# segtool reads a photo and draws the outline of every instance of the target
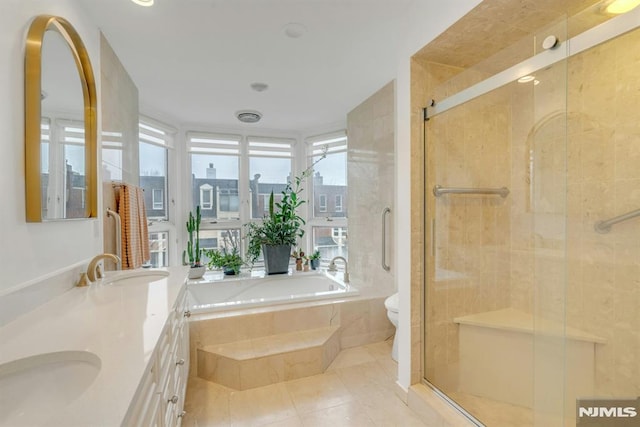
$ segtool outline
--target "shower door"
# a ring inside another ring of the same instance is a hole
[[[566,25],[564,21],[547,28],[476,66],[457,75],[436,91],[436,107],[427,109],[428,119],[425,124],[426,162],[426,220],[425,347],[424,356],[425,378],[474,418],[489,426],[553,426],[563,416],[566,368],[565,323],[567,182],[566,178],[567,144],[566,120],[567,96],[567,62],[563,58],[566,45],[560,44],[546,52],[541,42],[549,36],[566,41]],[[454,88],[474,87],[474,96],[458,89],[457,94],[439,101],[438,93],[457,93]],[[562,57],[540,68],[537,64],[542,55]]]
[[[592,407],[640,418],[640,180],[640,8],[619,16],[603,16],[603,5],[595,5],[568,20],[543,29],[530,38],[457,75],[435,91],[436,108],[429,108],[425,129],[426,158],[425,231],[424,373],[425,379],[473,417],[488,426],[582,426],[593,414]],[[546,52],[541,46],[546,39],[551,47],[554,35],[560,42]],[[474,86],[473,95],[465,96],[464,88]]]

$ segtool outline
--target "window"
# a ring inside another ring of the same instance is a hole
[[[164,209],[164,193],[163,189],[158,189],[154,188],[153,190],[152,188],[152,209],[155,210],[160,210]]]
[[[347,137],[345,131],[341,131],[312,137],[306,139],[308,164],[315,162],[324,154],[325,158],[316,163],[314,167],[311,201],[309,208],[312,248],[320,251],[322,259],[326,261],[338,255],[347,258],[347,210],[345,205],[348,196],[347,177]]]
[[[327,212],[327,198],[326,194],[320,194],[318,197],[318,211],[321,212]]]
[[[204,184],[200,186],[200,205],[202,210],[209,210],[213,209],[213,187],[209,184]]]
[[[228,189],[220,189],[218,197],[218,204],[220,212],[232,212],[237,214],[239,211],[239,197],[237,192],[233,192]]]
[[[169,266],[168,248],[169,246],[169,233],[165,231],[165,232],[149,232],[150,250],[150,266],[156,268]]]
[[[191,210],[195,212],[196,206],[200,205],[202,210],[203,224],[207,218],[209,223],[215,223],[219,220],[240,220],[239,182],[240,168],[240,145],[241,137],[236,135],[188,132],[187,141],[190,158],[192,192],[191,197]]]
[[[321,255],[321,259],[327,261],[336,256],[342,256],[347,258],[348,250],[347,227],[335,227],[319,226],[312,229],[313,250],[319,250]]]
[[[169,242],[175,242],[175,225],[168,221],[174,213],[170,188],[175,187],[175,177],[170,176],[174,167],[170,162],[175,154],[173,145],[175,130],[167,125],[146,117],[140,117],[138,131],[138,165],[139,185],[144,191],[145,211],[149,221],[150,267],[162,267],[169,266],[170,253],[174,263],[180,260],[175,246]],[[120,147],[122,153],[122,144],[117,145],[114,141],[113,147]],[[114,139],[119,138],[116,134],[112,134]]]
[[[269,209],[268,205],[270,195],[273,191],[275,201],[278,201],[282,192],[291,178],[292,163],[294,140],[283,138],[248,137],[249,161],[249,175],[251,198],[251,218],[257,219],[262,218]]]
[[[168,169],[169,153],[172,148],[173,138],[171,129],[147,118],[141,118],[139,125],[139,178],[140,186],[144,189],[146,213],[148,218],[153,221],[168,220],[169,216],[165,198],[168,193]]]
[[[346,218],[347,213],[344,207],[344,202],[347,196],[347,138],[344,131],[310,138],[307,141],[309,152],[309,164],[319,159],[322,154],[326,152],[326,157],[316,164],[314,168],[313,185],[313,217],[320,218]],[[329,209],[326,201],[330,198],[336,202],[333,209]]]
[[[57,218],[81,218],[86,216],[85,171],[85,152],[84,125],[82,121],[65,118],[52,118],[42,117],[41,122],[41,153],[40,157],[42,209],[42,217]]]
[[[123,178],[123,145],[123,134],[120,132],[116,132],[102,131],[102,181],[121,181]]]

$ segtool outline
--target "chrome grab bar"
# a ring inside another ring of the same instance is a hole
[[[435,185],[433,189],[433,193],[435,197],[439,197],[444,194],[495,194],[499,195],[503,198],[506,198],[510,191],[507,187],[495,188],[455,188],[443,187],[439,185]]]
[[[107,216],[111,216],[115,219],[116,235],[116,255],[119,260],[117,263],[117,270],[122,270],[121,253],[121,232],[122,234],[121,225],[121,220],[120,215],[111,209],[107,207]]]
[[[391,213],[391,209],[389,207],[385,207],[382,212],[382,251],[381,262],[382,268],[386,271],[390,271],[390,267],[386,261],[386,233],[387,235],[386,228],[386,219],[387,215]]]
[[[627,213],[610,219],[609,220],[597,221],[594,226],[595,231],[602,234],[610,232],[612,226],[618,223],[640,216],[640,209],[638,209]]]

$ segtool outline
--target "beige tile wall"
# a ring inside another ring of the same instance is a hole
[[[348,198],[349,220],[348,224],[349,242],[349,268],[351,277],[356,280],[359,287],[371,287],[377,289],[389,289],[390,295],[395,287],[393,262],[394,252],[393,222],[395,191],[395,82],[391,81],[347,114],[347,130],[349,139],[348,160],[348,180],[350,193],[357,196]],[[383,255],[381,214],[386,207],[391,208],[391,217],[387,219],[385,257],[391,270],[387,271],[382,268],[381,261]]]
[[[120,171],[122,175],[122,181],[138,186],[139,180],[138,127],[139,115],[138,89],[110,45],[107,39],[101,33],[100,42],[100,80],[101,92],[99,117],[100,115],[102,133],[109,132],[117,132],[122,134],[122,152],[123,166]],[[107,166],[103,161],[99,174],[99,179],[104,183],[101,187],[102,201],[102,208],[116,209],[113,191],[108,183],[115,178],[109,175],[108,170],[114,170],[114,165]],[[103,219],[103,247],[105,253],[117,253],[115,223],[111,218],[101,215]],[[98,141],[109,140],[99,135]],[[106,268],[113,268],[111,263],[105,263]]]
[[[640,208],[640,30],[636,30],[569,59],[568,103],[569,109],[568,160],[567,277],[567,322],[589,332],[606,338],[609,342],[596,348],[596,367],[597,395],[640,396],[640,218],[617,224],[608,235],[596,233],[593,228],[596,221],[613,217]]]

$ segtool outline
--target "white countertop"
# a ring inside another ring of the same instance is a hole
[[[0,329],[0,365],[13,360],[37,354],[73,350],[91,351],[101,359],[101,368],[94,381],[75,401],[51,414],[44,426],[120,426],[179,293],[184,284],[189,267],[172,267],[167,269],[169,277],[126,280],[121,283],[105,284],[98,283],[84,288],[73,288],[41,306],[17,318]]]

